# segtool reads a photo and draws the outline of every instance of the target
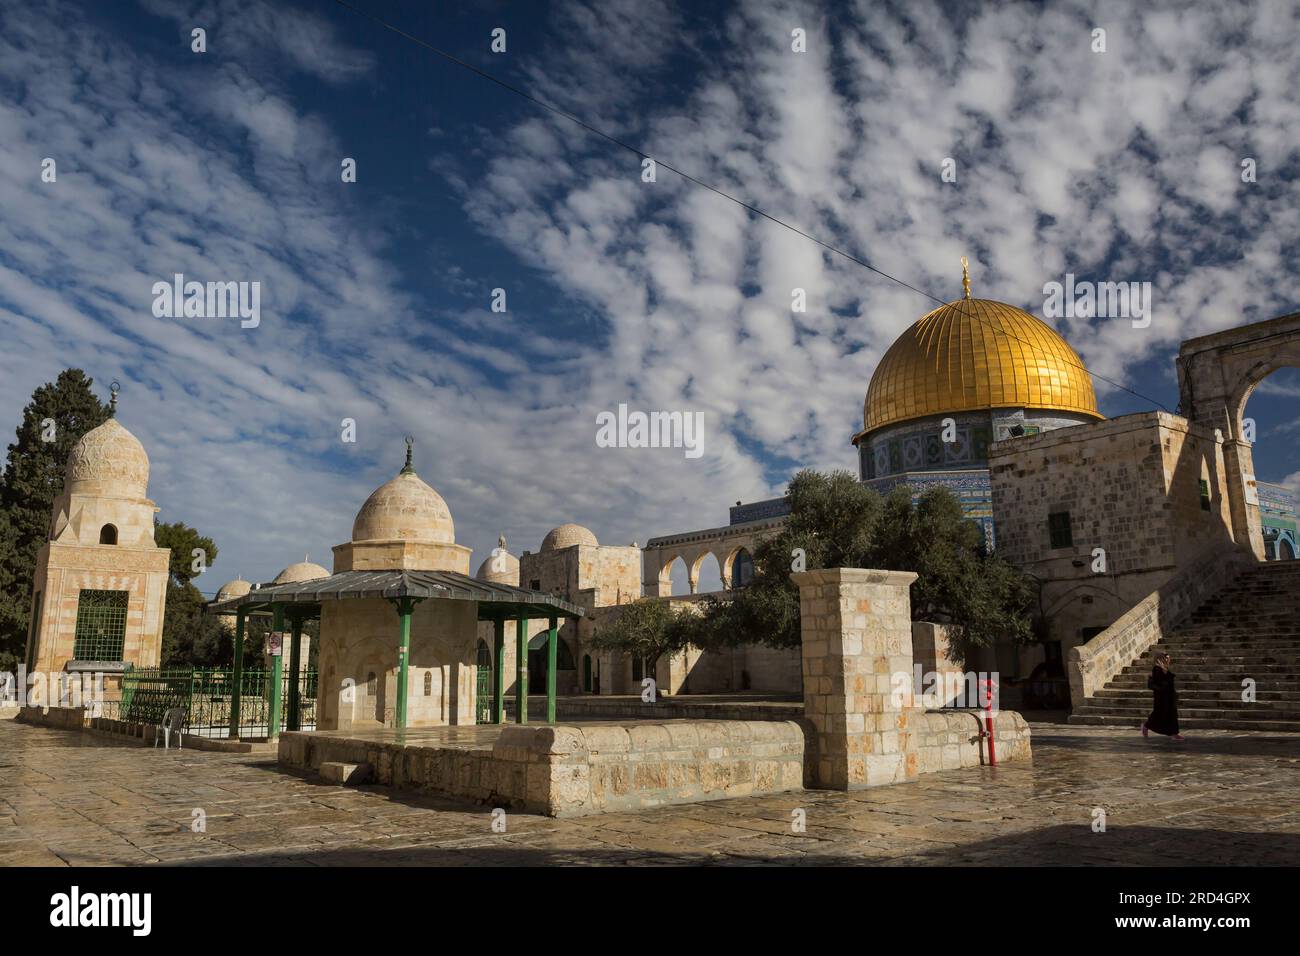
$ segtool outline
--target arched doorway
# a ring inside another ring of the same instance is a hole
[[[548,661],[547,641],[549,632],[543,629],[529,640],[528,665],[530,693],[545,693],[547,687]],[[557,673],[576,670],[572,654],[565,639],[557,635]]]
[[[583,658],[582,683],[583,691],[587,693],[592,693],[592,660],[590,654],[585,654]]]

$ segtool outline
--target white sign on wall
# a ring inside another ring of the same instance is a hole
[[[1258,505],[1259,501],[1257,486],[1255,475],[1251,474],[1247,474],[1243,476],[1244,480],[1244,488],[1245,500],[1247,504]]]
[[[268,633],[268,654],[275,656],[281,656],[284,636],[283,632],[273,632]]]

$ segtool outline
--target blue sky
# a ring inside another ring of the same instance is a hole
[[[30,392],[69,364],[123,384],[120,419],[147,445],[160,515],[211,533],[222,552],[203,589],[235,576],[264,580],[305,553],[326,566],[366,494],[401,467],[403,434],[416,435],[416,470],[446,498],[476,566],[504,531],[513,551],[535,550],[550,526],[577,520],[614,545],[726,522],[728,504],[778,494],[796,466],[852,468],[863,395],[880,354],[933,303],[666,172],[643,184],[638,159],[334,3],[228,0],[79,3],[8,0],[0,13],[0,427],[9,435]],[[1300,30],[1294,3],[800,4],[605,0],[544,4],[354,2],[360,7],[944,299],[960,295],[960,255],[971,256],[974,293],[1041,312],[1043,283],[1076,277],[1153,282],[1156,315],[1146,330],[1117,319],[1057,322],[1091,368],[1173,409],[1178,401],[1173,359],[1181,339],[1296,310],[1294,251],[1300,246]],[[1265,381],[1247,408],[1258,424],[1258,476],[1300,485],[1300,374],[1283,370]],[[153,317],[151,286],[178,271],[193,279],[261,282],[262,323]],[[677,449],[598,449],[594,416],[619,406],[704,413],[705,454],[690,460]],[[1110,417],[1152,405],[1097,380],[1101,410]],[[790,313],[793,287],[808,290],[808,313]],[[340,182],[342,158],[357,159],[358,182]],[[58,182],[41,183],[42,158],[57,159]],[[508,313],[489,311],[493,288],[506,289]],[[1257,160],[1258,183],[1240,182],[1244,157]],[[191,52],[192,28],[207,30],[207,53]],[[793,28],[807,30],[808,52],[790,51]],[[341,442],[341,419],[357,420],[357,442]],[[495,27],[506,29],[507,52],[489,52]],[[939,178],[944,158],[957,159],[957,183]],[[1091,51],[1096,26],[1107,29],[1107,52]]]

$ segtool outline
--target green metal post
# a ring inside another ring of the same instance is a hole
[[[300,642],[302,627],[302,617],[300,613],[294,613],[290,615],[292,641],[290,652],[289,675],[289,693],[287,723],[289,730],[296,731],[300,730],[300,693],[299,682],[301,674],[301,659]]]
[[[236,614],[236,628],[234,638],[234,660],[232,674],[232,681],[229,738],[238,740],[241,699],[243,659],[243,649],[245,630],[245,610],[241,607]]]
[[[528,719],[528,678],[527,659],[528,651],[527,618],[521,618],[516,621],[516,723],[526,724]]]
[[[409,655],[411,615],[416,601],[410,597],[397,599],[394,603],[400,616],[400,639],[398,651],[398,680],[395,722],[397,729],[405,729],[407,721],[408,693],[408,659]]]
[[[270,698],[267,738],[271,740],[277,739],[279,734],[282,697],[282,653],[272,655]],[[282,604],[273,604],[273,632],[282,633],[284,616]]]
[[[505,624],[504,620],[499,619],[493,622],[494,629],[493,644],[493,724],[505,724],[505,672],[504,668]]]
[[[547,722],[553,725],[556,721],[557,656],[558,642],[557,618],[553,616],[549,620],[549,627],[547,643],[547,660],[548,664],[546,685],[547,703]]]

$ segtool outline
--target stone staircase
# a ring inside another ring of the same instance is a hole
[[[1265,563],[1247,568],[1237,579],[1196,610],[1190,618],[1128,666],[1071,715],[1070,723],[1138,727],[1150,712],[1153,697],[1146,685],[1156,652],[1167,651],[1172,655],[1179,696],[1180,727],[1187,729],[1220,729],[1300,732],[1300,560]],[[1255,702],[1241,701],[1244,678],[1255,679]]]

